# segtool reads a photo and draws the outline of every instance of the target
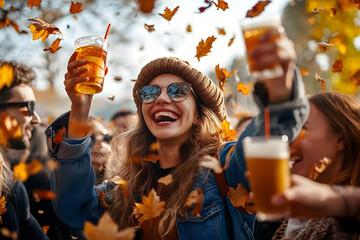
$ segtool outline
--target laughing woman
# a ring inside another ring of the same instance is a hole
[[[236,145],[236,150],[231,154],[229,167],[224,171],[227,185],[235,188],[239,182],[248,187],[248,182],[244,176],[245,166],[241,141],[246,136],[264,134],[264,117],[262,113],[254,119],[240,137],[239,141],[225,143],[219,135],[217,128],[226,117],[223,95],[217,86],[206,76],[191,66],[185,61],[172,57],[166,57],[155,59],[142,68],[133,89],[133,95],[140,121],[135,129],[113,140],[112,147],[113,157],[107,169],[108,178],[118,176],[127,181],[128,194],[124,194],[124,187],[117,186],[110,180],[94,188],[95,175],[91,165],[90,149],[93,142],[87,133],[78,133],[74,124],[87,124],[92,95],[82,95],[75,92],[74,87],[76,83],[88,79],[80,76],[85,70],[86,60],[75,61],[76,53],[69,60],[64,84],[68,95],[72,103],[70,112],[59,117],[46,131],[49,139],[49,151],[59,164],[53,175],[52,187],[57,197],[54,201],[59,217],[65,222],[73,227],[82,228],[85,221],[96,223],[106,210],[121,229],[141,225],[136,235],[138,239],[253,239],[254,216],[239,210],[233,206],[228,197],[223,198],[212,170],[200,166],[200,162],[208,155],[218,158],[223,166],[227,154],[232,147]],[[308,113],[308,103],[304,93],[303,83],[294,68],[296,55],[291,42],[283,35],[279,42],[260,45],[252,55],[260,67],[266,67],[275,60],[281,62],[285,76],[256,84],[254,95],[261,111],[266,107],[270,108],[271,128],[273,135],[287,134],[290,140],[299,133]],[[134,214],[135,203],[142,203],[142,196],[148,196],[152,188],[164,203],[164,210],[152,220],[138,221]],[[185,208],[186,199],[191,192],[200,188],[203,193],[202,209],[200,215],[191,214],[191,209]],[[65,140],[57,144],[51,141],[64,125],[67,129]],[[154,151],[149,149],[156,142],[156,153],[159,159],[156,163],[144,160]],[[169,185],[158,183],[158,179],[170,173],[173,179]],[[97,189],[106,194],[105,200],[109,208],[104,208]]]

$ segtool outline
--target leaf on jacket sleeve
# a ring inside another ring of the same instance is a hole
[[[316,73],[315,72],[315,77],[317,81],[321,83],[321,87],[324,92],[326,91],[325,86],[326,88],[326,81],[322,78]]]
[[[246,17],[252,18],[257,16],[261,14],[264,10],[265,6],[266,6],[270,3],[272,2],[270,0],[268,1],[260,1],[253,6],[251,10],[247,11]]]
[[[217,10],[222,9],[224,11],[227,9],[229,9],[228,4],[228,3],[223,0],[218,0],[218,2],[216,5],[215,1],[212,1],[217,8]]]
[[[197,57],[198,61],[200,61],[200,57],[207,56],[208,53],[211,52],[212,45],[213,43],[216,39],[216,37],[213,36],[209,37],[208,37],[204,43],[204,41],[202,38],[201,40],[196,48],[196,54],[195,56]]]
[[[64,136],[65,131],[66,133],[66,128],[64,127],[63,126],[60,130],[55,133],[55,137],[53,139],[53,143],[55,143],[57,145],[65,139]]]
[[[41,0],[28,0],[27,5],[29,7],[32,9],[33,7],[37,7],[40,8],[41,6]]]
[[[163,14],[160,13],[158,14],[167,20],[170,21],[176,12],[178,11],[179,7],[178,5],[174,10],[171,11],[168,7],[166,7]]]
[[[107,194],[101,191],[102,190],[97,189],[97,191],[99,194],[98,198],[99,200],[100,201],[101,201],[104,208],[109,208],[109,206],[106,202],[105,199],[106,195]]]
[[[3,62],[0,67],[0,90],[4,88],[3,87],[7,86],[9,89],[13,81],[14,77],[14,71],[13,67],[9,63]]]
[[[149,196],[142,196],[142,203],[135,203],[135,205],[137,209],[137,213],[138,213],[140,217],[138,221],[140,227],[144,221],[160,216],[160,214],[164,211],[165,201],[160,201],[160,198],[156,193],[154,189],[151,189],[148,195]]]
[[[332,67],[332,72],[336,73],[337,72],[342,72],[343,65],[343,61],[340,57],[339,59],[336,59]]]
[[[241,183],[238,183],[236,187],[237,188],[229,187],[229,189],[228,196],[230,200],[234,207],[240,207],[246,209],[249,214],[253,214],[255,212],[249,204],[247,204],[249,199],[249,192],[247,188]]]
[[[83,11],[82,8],[82,3],[78,2],[74,3],[75,2],[71,1],[71,5],[69,10],[71,14],[74,14],[79,13]]]
[[[203,202],[204,198],[203,193],[201,189],[197,189],[197,190],[192,191],[188,196],[185,203],[185,208],[192,208],[192,209],[191,213],[195,215],[197,216],[195,217],[200,217],[202,209]]]
[[[60,48],[59,44],[61,40],[60,38],[57,38],[52,44],[50,47],[51,48],[47,48],[43,50],[46,51],[48,51],[53,54],[58,51],[61,47]]]
[[[118,230],[118,226],[112,219],[109,213],[105,212],[99,220],[97,226],[96,226],[91,223],[87,221],[85,222],[84,227],[84,234],[87,240],[131,240],[135,238],[135,228],[127,228],[121,231]]]
[[[33,33],[33,37],[32,40],[36,40],[40,38],[41,38],[43,42],[48,38],[50,34],[58,35],[63,37],[62,33],[61,32],[58,28],[51,24],[47,23],[41,19],[39,18],[33,18],[27,20],[35,22],[27,27],[31,29],[31,33]]]

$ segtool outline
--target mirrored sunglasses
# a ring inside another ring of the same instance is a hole
[[[35,105],[35,101],[31,100],[32,101],[20,102],[12,102],[2,103],[0,104],[0,108],[18,107],[27,107],[28,113],[29,111],[29,116],[33,116],[34,115]]]
[[[187,83],[180,82],[176,82],[167,86],[161,87],[157,85],[151,85],[145,86],[142,88],[136,91],[136,93],[140,101],[144,103],[151,103],[155,101],[161,94],[162,90],[162,88],[167,88],[167,93],[170,99],[175,102],[180,102],[185,100],[188,96],[190,92],[191,90],[192,92],[191,84]]]

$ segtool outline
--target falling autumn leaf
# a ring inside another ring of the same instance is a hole
[[[109,99],[112,103],[114,101],[115,97],[116,96],[114,96],[106,98]]]
[[[321,83],[321,87],[324,92],[326,91],[325,86],[326,88],[326,81],[320,77],[317,73],[315,73],[315,77],[317,81]]]
[[[188,26],[187,24],[186,32],[190,32],[188,33],[192,32],[192,28],[190,24]]]
[[[247,11],[246,17],[252,18],[257,16],[261,14],[264,10],[265,6],[269,4],[270,3],[272,2],[269,0],[267,1],[259,1],[257,4],[253,6],[251,10]]]
[[[50,47],[51,48],[44,49],[44,51],[51,51],[49,52],[53,54],[58,51],[61,47],[59,47],[59,44],[61,40],[60,38],[57,38],[52,44]]]
[[[342,72],[343,65],[343,61],[340,57],[339,59],[336,59],[332,67],[332,72]]]
[[[189,208],[193,207],[191,213],[195,215],[197,216],[195,217],[200,217],[201,212],[202,210],[202,206],[204,198],[203,193],[201,189],[196,189],[198,190],[193,190],[188,196],[185,203],[185,208]]]
[[[334,17],[336,14],[338,10],[337,8],[331,8],[330,11],[330,17]]]
[[[0,116],[0,146],[7,146],[9,139],[14,139],[19,138],[22,136],[22,132],[21,127],[16,119],[9,116],[6,112],[2,112]]]
[[[233,43],[235,38],[235,34],[229,41],[228,46],[229,48]]]
[[[171,11],[168,7],[166,7],[163,14],[160,13],[158,14],[167,20],[170,21],[176,12],[178,11],[179,7],[178,5],[174,10]]]
[[[65,139],[64,136],[65,131],[66,133],[66,128],[64,127],[63,126],[60,130],[55,133],[55,137],[53,139],[53,143],[57,144],[57,145]]]
[[[319,42],[318,44],[320,48],[324,51],[326,51],[328,47],[330,47],[334,46],[334,44],[330,44],[323,42]]]
[[[149,32],[155,31],[154,25],[150,25],[144,24],[145,29]]]
[[[14,71],[13,66],[6,62],[3,62],[0,67],[0,90],[3,89],[6,85],[9,89],[13,81],[14,77]]]
[[[217,28],[219,36],[220,35],[226,35],[226,32],[224,28]]]
[[[212,3],[210,0],[205,0],[205,3],[209,4],[207,5],[209,6],[201,7],[199,9],[199,13],[201,13],[205,11],[207,9],[211,7]]]
[[[18,164],[14,166],[13,170],[14,178],[19,180],[23,182],[27,180],[29,176],[34,175],[41,171],[43,167],[41,162],[39,160],[35,159],[29,163],[21,162]]]
[[[47,23],[41,19],[39,18],[33,18],[27,20],[35,22],[27,27],[31,29],[31,33],[33,33],[33,37],[32,40],[36,40],[40,38],[41,38],[43,42],[48,38],[50,34],[58,35],[63,36],[61,32],[58,28],[51,24]]]
[[[351,78],[351,81],[355,81],[357,86],[359,86],[360,84],[360,70],[359,68]]]
[[[155,0],[138,0],[138,2],[140,7],[140,11],[144,13],[151,13],[154,7]]]
[[[123,77],[118,76],[114,77],[115,82],[116,81],[119,82],[123,79],[121,78]]]
[[[85,222],[84,227],[84,234],[87,240],[131,240],[135,238],[135,228],[127,228],[121,231],[118,231],[118,226],[112,219],[109,213],[105,212],[99,220],[97,226],[95,226],[91,223],[87,221]]]
[[[49,225],[45,225],[41,227],[45,234],[45,236],[50,228],[50,226]]]
[[[218,80],[220,89],[223,91],[226,83],[226,78],[228,78],[232,76],[232,72],[227,72],[226,68],[220,68],[219,63],[215,68],[215,73]]]
[[[48,200],[55,199],[56,196],[55,193],[49,190],[39,189],[35,189],[37,190],[33,190],[32,195],[35,199],[42,200],[42,199],[44,200]]]
[[[41,5],[40,7],[41,1],[42,0],[28,0],[27,5],[29,7],[32,9],[34,7],[39,7],[40,9]]]
[[[221,138],[225,141],[231,141],[236,140],[237,136],[236,129],[230,129],[230,124],[226,119],[221,122],[221,126],[217,126],[217,129],[219,133]]]
[[[69,10],[71,14],[74,14],[82,12],[82,3],[76,2],[78,3],[74,3],[73,1],[71,1],[71,5]]]
[[[160,155],[159,157],[156,153],[152,153],[148,155],[142,160],[147,161],[149,161],[155,163],[159,160],[160,160]]]
[[[217,38],[213,36],[206,38],[206,43],[202,38],[201,40],[196,48],[197,51],[195,56],[197,57],[198,61],[200,61],[200,57],[207,56],[208,53],[211,52],[212,45],[213,43],[216,39]]]
[[[2,219],[1,215],[7,211],[6,204],[6,200],[5,196],[2,196],[0,199],[0,224],[2,224]]]
[[[217,4],[213,1],[214,4],[217,8],[218,11],[220,8],[224,11],[229,8],[228,5],[228,3],[223,0],[218,0],[218,4]]]
[[[169,174],[165,176],[160,178],[158,181],[158,183],[163,183],[161,184],[169,185],[173,180],[172,176],[173,175]]]
[[[109,206],[106,202],[105,200],[106,194],[100,190],[98,188],[97,191],[99,194],[98,198],[99,200],[100,201],[101,201],[104,208],[109,208]]]
[[[142,196],[142,203],[135,203],[138,213],[138,214],[142,216],[138,219],[139,224],[137,225],[141,226],[144,221],[160,216],[164,209],[165,203],[165,201],[160,201],[160,198],[156,193],[154,189],[151,189],[148,196]]]
[[[314,180],[316,180],[319,175],[320,174],[331,164],[331,160],[328,158],[325,157],[321,159],[320,160],[318,163],[314,163],[310,168],[310,174],[309,179]]]
[[[250,92],[249,88],[244,84],[244,83],[240,82],[237,84],[237,88],[238,92],[240,92],[244,95],[248,95]]]
[[[118,176],[115,176],[115,177],[109,180],[109,181],[113,182],[122,189],[124,197],[127,197],[128,195],[128,190],[127,181],[123,179]]]
[[[246,210],[249,214],[253,214],[255,211],[247,204],[249,200],[249,192],[247,188],[241,183],[238,183],[236,187],[237,188],[229,187],[229,189],[228,196],[230,200],[234,207],[240,207],[246,209]]]
[[[309,70],[307,69],[300,69],[300,74],[303,76],[305,76],[309,74]]]

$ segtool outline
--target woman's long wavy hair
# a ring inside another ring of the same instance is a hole
[[[134,130],[130,130],[115,138],[112,143],[113,154],[109,162],[107,173],[107,178],[118,176],[127,181],[129,192],[128,197],[124,197],[122,190],[119,188],[114,188],[112,196],[112,204],[109,211],[114,220],[119,224],[120,228],[137,225],[134,218],[130,217],[133,213],[135,198],[139,199],[143,195],[147,196],[149,192],[156,184],[158,180],[157,175],[154,171],[153,163],[146,161],[136,162],[132,161],[133,157],[140,159],[150,154],[149,146],[156,141],[156,140],[147,127],[142,116],[141,107],[139,107],[138,112],[140,121]],[[161,217],[158,227],[158,230],[161,236],[165,236],[170,230],[175,227],[176,220],[176,216],[183,207],[187,197],[191,191],[195,180],[201,169],[199,163],[205,155],[217,156],[223,144],[218,132],[217,127],[220,123],[218,118],[210,109],[197,102],[200,122],[192,128],[192,136],[180,147],[181,163],[171,172],[173,180],[170,185],[171,193]]]
[[[1,146],[0,149],[0,197],[2,196],[9,197],[11,193],[11,190],[14,184],[13,176],[12,172],[9,167],[7,162],[5,160],[3,151],[4,151]]]
[[[312,96],[308,99],[323,113],[334,132],[339,135],[344,144],[343,154],[344,158],[342,167],[339,173],[334,178],[330,184],[342,184],[347,185],[360,186],[360,101],[353,96],[334,92],[323,92]]]

